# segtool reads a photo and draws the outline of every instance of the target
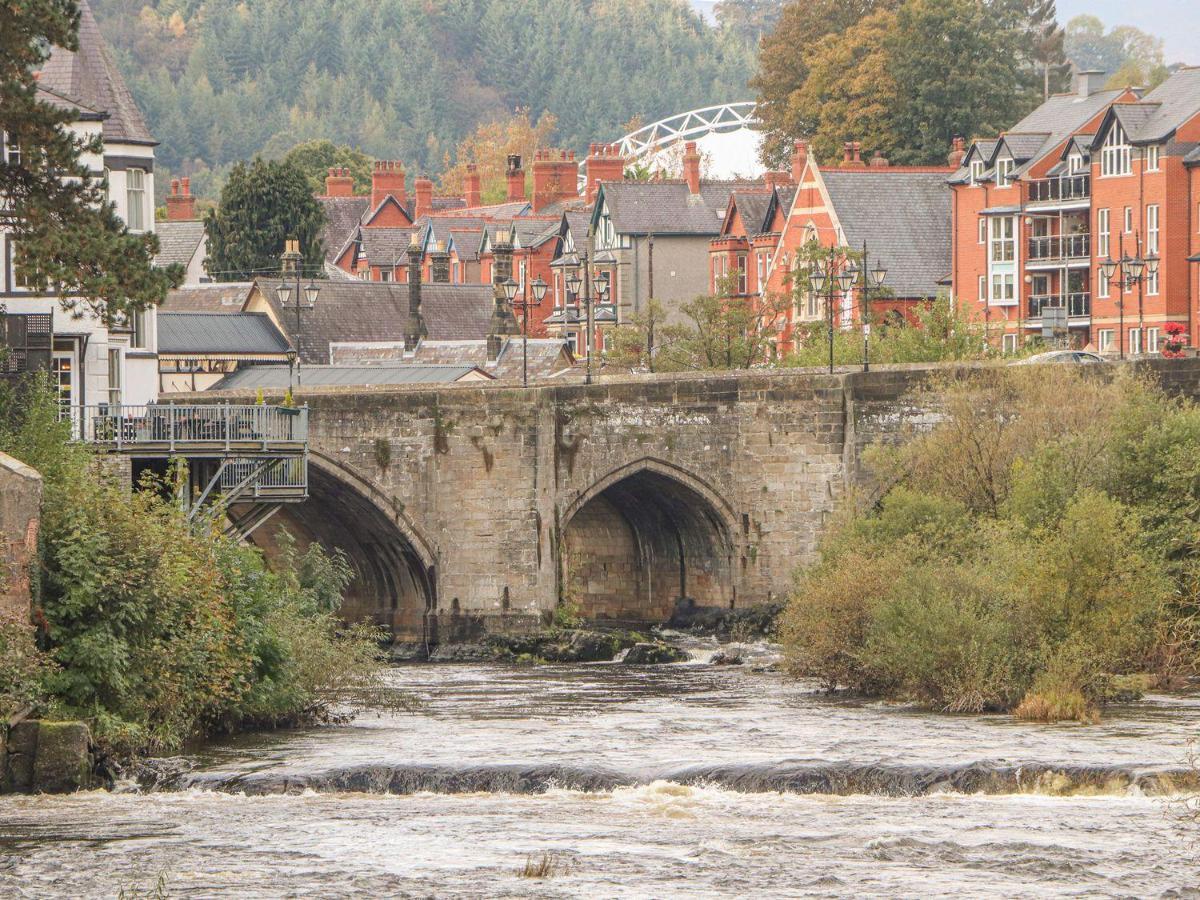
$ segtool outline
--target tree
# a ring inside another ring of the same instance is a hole
[[[217,281],[247,280],[258,275],[278,272],[286,238],[299,238],[306,271],[315,276],[322,274],[324,254],[321,232],[326,222],[324,211],[314,198],[304,171],[292,164],[255,158],[250,164],[238,163],[233,167],[222,191],[218,209],[210,211],[205,219],[209,255],[205,265],[209,273]]]
[[[776,339],[784,323],[792,301],[787,295],[740,296],[733,293],[735,276],[731,275],[720,284],[718,293],[698,297],[682,305],[679,310],[688,321],[669,328],[670,343],[658,346],[654,358],[657,371],[746,369],[767,364],[774,358]]]
[[[304,173],[313,192],[323,195],[325,188],[325,179],[331,167],[346,167],[353,178],[356,193],[363,194],[370,192],[372,180],[372,158],[356,148],[337,144],[325,139],[304,142],[296,145],[283,157],[283,162],[296,166]]]
[[[521,155],[524,166],[530,166],[536,149],[548,147],[556,124],[555,116],[545,113],[534,123],[528,109],[518,109],[509,117],[479,125],[473,133],[459,142],[454,155],[455,164],[451,165],[449,155],[445,161],[449,167],[441,178],[441,190],[447,194],[461,196],[465,183],[466,165],[472,163],[476,165],[481,181],[483,203],[502,203],[508,194],[505,176],[508,155]]]
[[[667,312],[658,300],[650,299],[643,311],[634,314],[629,322],[612,331],[612,348],[607,355],[607,360],[614,365],[647,372],[663,371],[664,357],[668,365],[674,360],[676,344],[690,335],[688,329],[678,324],[667,324]]]
[[[756,47],[764,36],[774,28],[779,19],[786,4],[786,0],[719,0],[714,9],[716,19],[722,29],[733,34],[750,46]]]
[[[79,9],[74,0],[0,0],[0,131],[7,132],[9,145],[21,148],[0,161],[0,193],[12,213],[5,218],[15,240],[14,265],[32,278],[40,290],[54,289],[67,309],[94,314],[105,321],[160,303],[169,289],[182,281],[182,267],[156,269],[150,263],[159,246],[154,234],[132,234],[105,199],[105,187],[80,156],[104,152],[101,137],[83,141],[67,129],[76,114],[70,109],[54,106],[39,94],[34,73],[48,58],[51,46],[78,49]]]
[[[1104,24],[1098,17],[1080,14],[1067,23],[1064,45],[1066,55],[1079,69],[1100,71],[1110,74],[1109,88],[1121,88],[1131,85],[1151,86],[1150,81],[1161,82],[1166,76],[1162,40],[1131,26],[1117,26],[1106,32]]]
[[[1054,88],[1062,87],[1071,67],[1065,52],[1065,30],[1057,23],[1056,0],[1030,0],[1029,15],[1029,31],[1030,53],[1033,62],[1040,68],[1043,82],[1043,100],[1047,99]]]

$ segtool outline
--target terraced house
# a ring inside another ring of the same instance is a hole
[[[1182,68],[1148,94],[1134,89],[1100,90],[1101,73],[1081,72],[1074,92],[1055,96],[997,139],[973,142],[952,178],[953,249],[952,280],[956,300],[986,324],[1004,349],[1014,350],[1035,336],[1115,355],[1159,352],[1169,322],[1183,323],[1194,347],[1200,327],[1200,285],[1200,68]]]

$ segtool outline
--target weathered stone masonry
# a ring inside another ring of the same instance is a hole
[[[401,639],[466,639],[481,631],[529,628],[564,599],[575,601],[590,618],[662,622],[680,601],[706,606],[744,606],[786,594],[797,566],[811,559],[830,515],[849,486],[871,486],[861,462],[863,448],[930,423],[931,411],[912,408],[911,392],[934,370],[916,367],[833,376],[796,372],[656,376],[600,383],[529,388],[469,387],[305,393],[311,409],[312,500],[282,515],[276,526],[345,550],[357,572],[346,612],[390,626]],[[1195,393],[1200,363],[1191,361],[1158,367],[1172,388]],[[254,538],[270,551],[277,536],[265,531]]]

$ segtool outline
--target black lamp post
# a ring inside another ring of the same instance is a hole
[[[1119,317],[1119,358],[1124,359],[1125,354],[1124,303],[1124,293],[1136,285],[1138,292],[1139,352],[1144,352],[1143,307],[1143,284],[1148,275],[1157,275],[1160,260],[1154,254],[1145,259],[1139,255],[1129,256],[1124,251],[1122,234],[1119,246],[1120,259],[1115,261],[1108,257],[1101,265],[1101,278],[1118,288],[1119,294],[1117,302]]]
[[[586,318],[585,323],[585,355],[586,368],[585,383],[592,384],[592,348],[593,338],[592,331],[593,327],[592,308],[592,284],[589,275],[589,258],[586,249],[578,255],[579,267],[571,269],[566,280],[566,285],[568,292],[572,297],[578,311],[580,289],[583,291],[584,310]]]
[[[821,294],[824,290],[827,310],[828,346],[828,363],[829,373],[833,374],[835,370],[834,354],[835,348],[834,334],[835,328],[834,301],[839,290],[844,296],[853,286],[856,275],[848,266],[840,269],[834,251],[831,247],[825,259],[816,260],[810,273],[810,286],[814,294]]]
[[[864,241],[862,253],[862,262],[861,269],[851,265],[850,269],[855,275],[855,281],[862,289],[863,352],[863,372],[869,371],[870,306],[869,306],[871,290],[881,288],[888,272],[882,262],[877,262],[874,269],[870,269],[868,265],[869,259],[867,246]]]
[[[522,380],[523,386],[528,386],[528,371],[527,367],[528,357],[528,325],[529,313],[532,308],[540,305],[544,299],[549,285],[539,276],[530,284],[525,284],[525,294],[521,300],[517,301],[516,296],[521,286],[509,278],[504,282],[503,287],[506,296],[510,304],[514,309],[519,307],[522,311],[522,335],[523,341]],[[532,298],[528,295],[532,292]]]
[[[293,290],[288,281],[288,276],[294,276],[295,286],[296,339],[295,346],[297,352],[295,364],[296,384],[301,385],[300,362],[298,353],[301,343],[302,317],[302,295],[310,309],[314,308],[320,289],[311,279],[307,286],[301,289],[301,266],[302,256],[299,251],[299,242],[295,239],[287,239],[285,246],[285,251],[282,255],[282,280],[276,291],[277,298],[281,309],[287,309],[291,302]]]

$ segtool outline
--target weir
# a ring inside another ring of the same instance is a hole
[[[736,372],[606,378],[595,384],[546,384],[520,389],[500,385],[405,388],[306,389],[298,399],[308,407],[310,500],[289,507],[251,536],[269,555],[279,549],[280,531],[344,550],[355,574],[346,607],[347,616],[386,625],[400,641],[471,641],[488,632],[516,632],[538,627],[560,603],[570,603],[591,621],[651,624],[665,622],[678,607],[731,608],[772,601],[789,592],[796,567],[810,560],[837,504],[850,491],[871,493],[876,486],[862,462],[863,450],[874,444],[898,441],[936,420],[936,409],[917,407],[913,393],[931,377],[954,372],[947,366],[907,366],[831,375],[807,371]],[[1152,360],[1135,364],[1154,373],[1170,391],[1195,396],[1200,385],[1200,360]],[[247,403],[251,398],[234,393],[205,393],[179,397],[189,403]],[[1096,374],[1103,378],[1120,368],[1112,364]]]

